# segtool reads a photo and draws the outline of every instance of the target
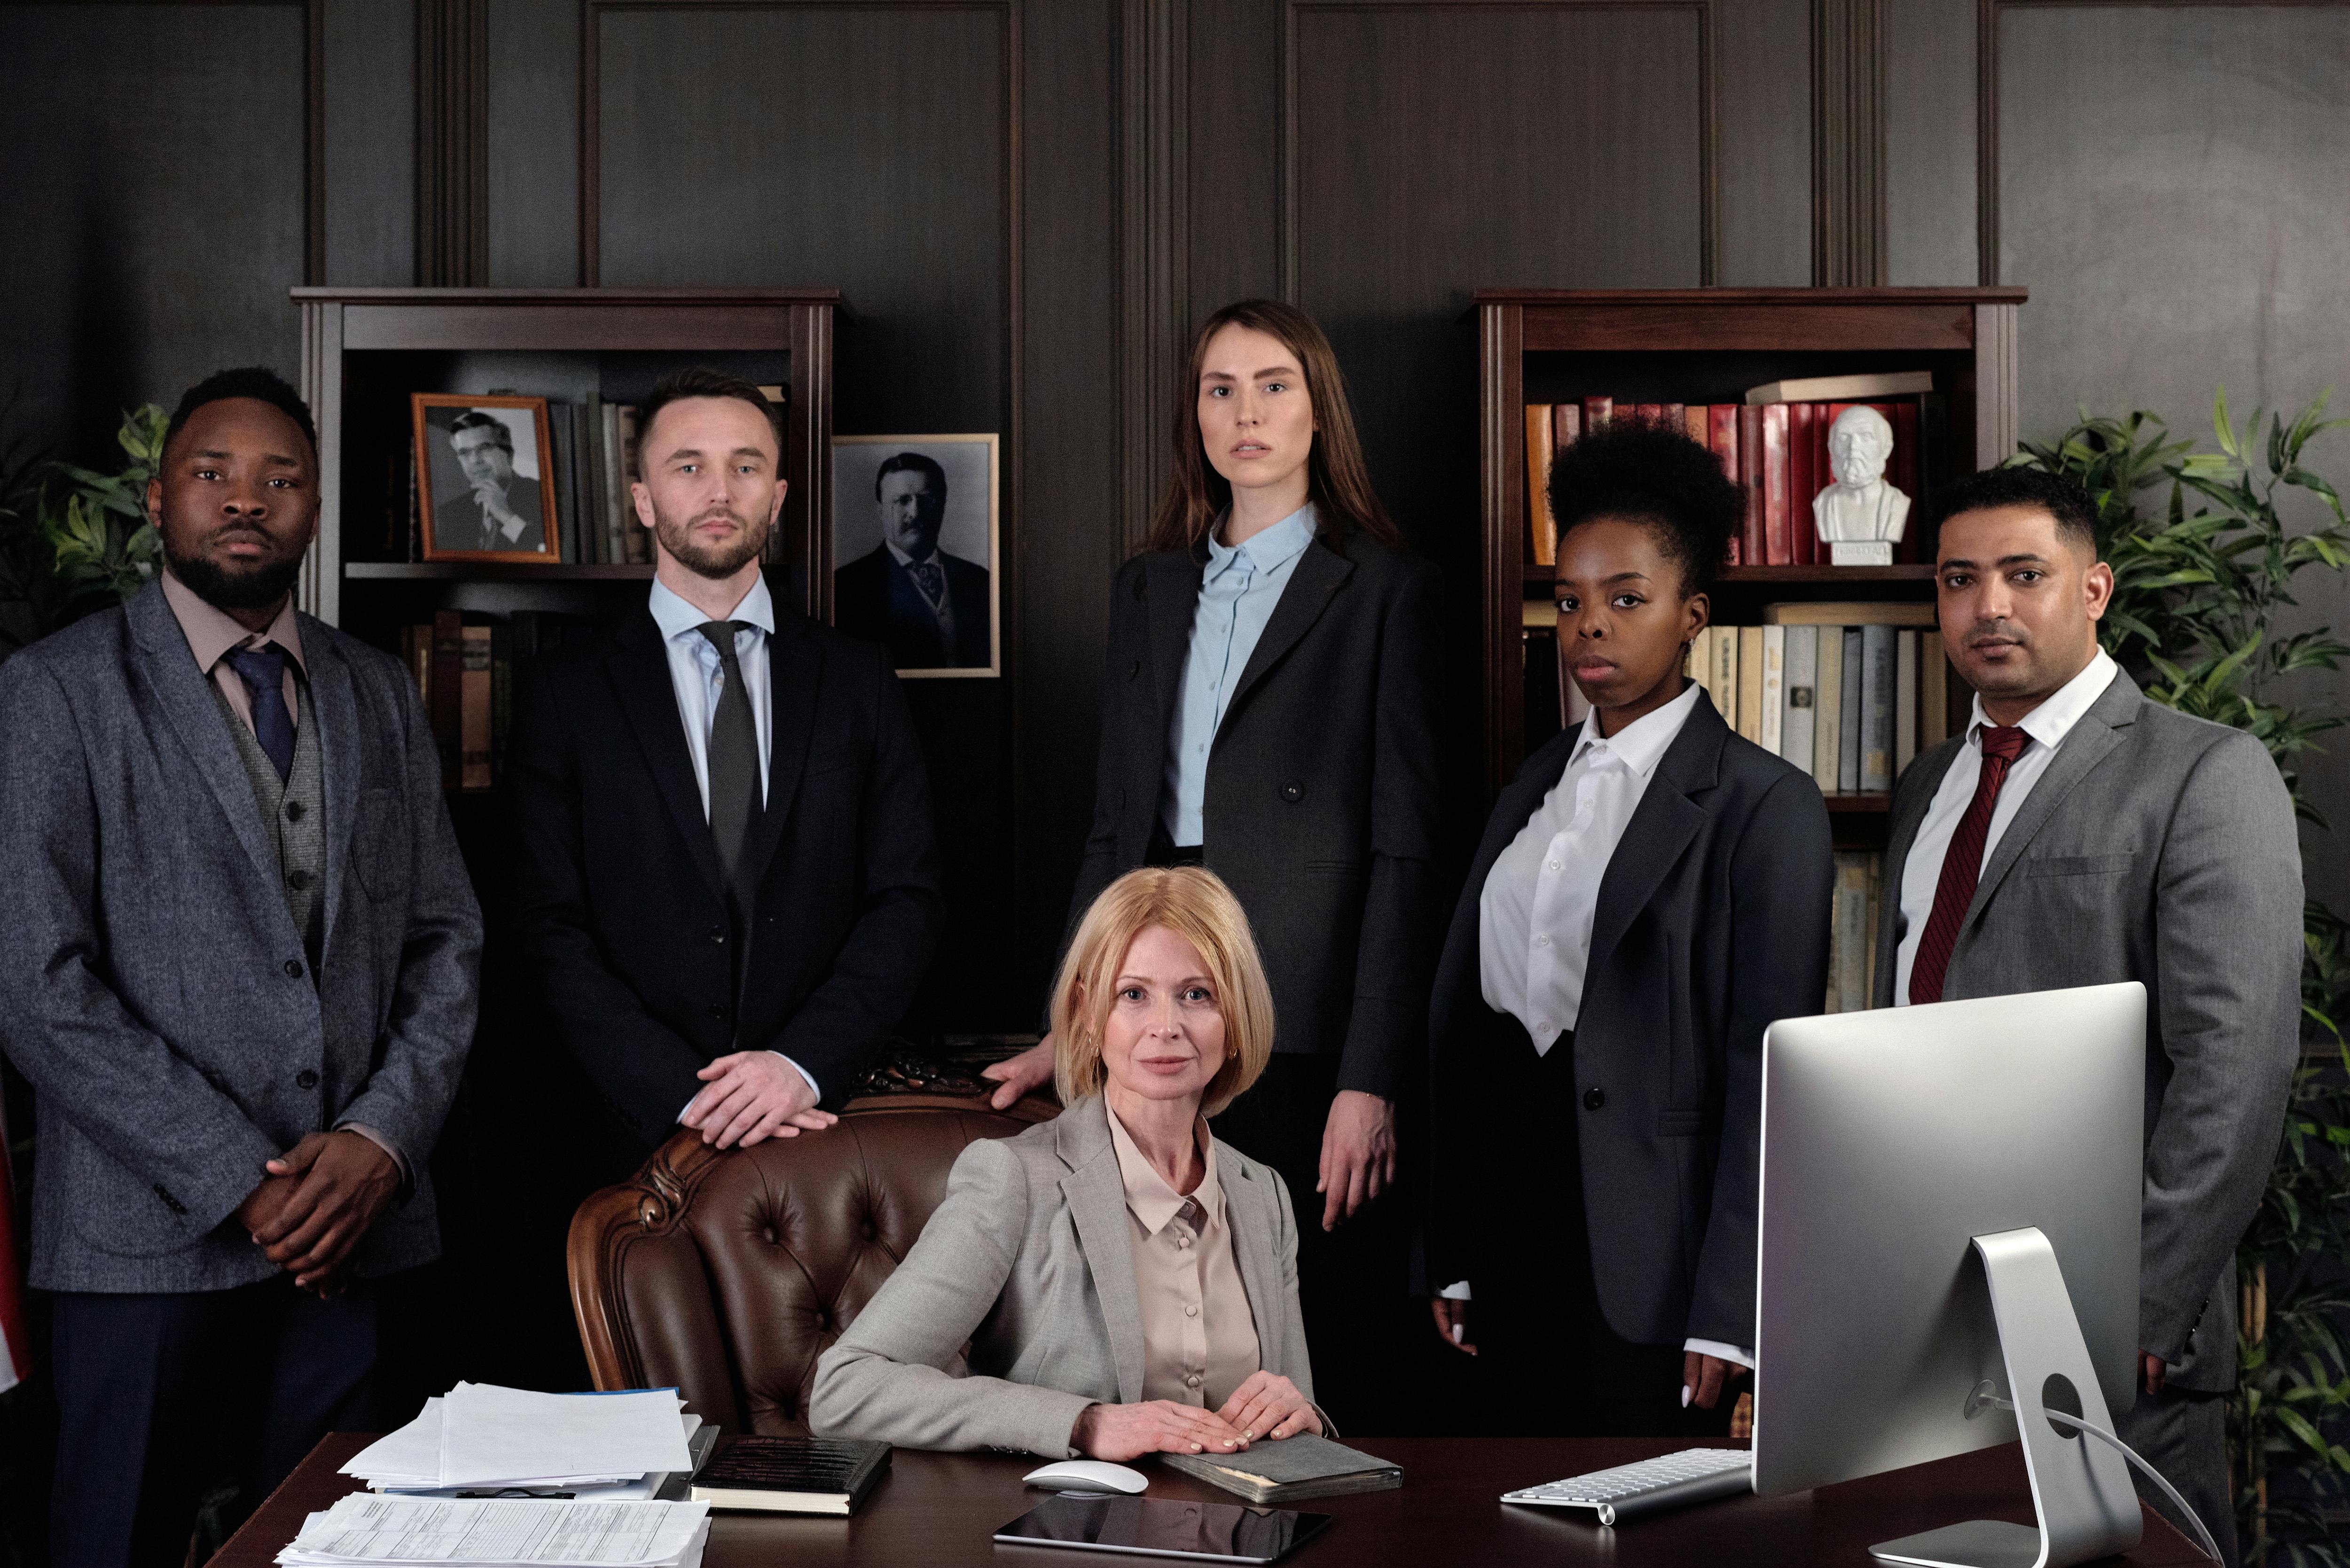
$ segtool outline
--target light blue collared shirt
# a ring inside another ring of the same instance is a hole
[[[1236,684],[1275,608],[1297,561],[1315,535],[1315,509],[1309,504],[1234,548],[1222,545],[1212,530],[1170,734],[1160,817],[1172,844],[1180,847],[1202,845],[1207,774],[1212,744]]]
[[[723,682],[723,667],[717,649],[697,628],[712,618],[656,579],[650,588],[649,608],[663,638],[668,667],[706,820],[709,808],[708,757],[711,731]],[[723,618],[748,625],[735,633],[736,659],[753,712],[760,759],[763,803],[767,794],[772,729],[769,641],[776,627],[771,594],[762,573],[730,614]],[[801,1064],[777,1052],[808,1084],[820,1099],[820,1085]]]
[[[711,731],[723,684],[723,665],[716,649],[697,628],[711,618],[656,580],[650,588],[650,611],[663,637],[669,669],[706,819],[709,808],[708,754]],[[736,658],[754,720],[760,760],[763,803],[766,795],[771,733],[768,640],[776,628],[772,597],[762,573],[726,619],[750,626],[735,633]]]

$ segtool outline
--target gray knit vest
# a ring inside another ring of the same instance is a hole
[[[296,679],[298,704],[295,751],[289,777],[283,782],[249,727],[237,714],[216,685],[213,689],[218,708],[235,742],[273,852],[278,886],[302,939],[314,986],[323,942],[325,856],[322,762],[317,739],[317,724],[307,680]]]

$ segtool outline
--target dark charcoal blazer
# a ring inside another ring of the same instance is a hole
[[[1634,1343],[1677,1344],[1690,1336],[1750,1346],[1753,1340],[1762,1033],[1774,1019],[1817,1014],[1825,992],[1833,867],[1826,805],[1809,774],[1731,732],[1704,694],[1663,756],[1606,871],[1599,889],[1586,985],[1574,1045],[1576,1085],[1603,1091],[1603,1106],[1580,1113],[1580,1158],[1596,1293],[1611,1328]],[[1510,1199],[1484,1186],[1485,1098],[1495,1077],[1479,959],[1481,892],[1492,866],[1562,776],[1581,730],[1575,726],[1537,750],[1497,803],[1458,905],[1438,971],[1431,1006],[1431,1281],[1475,1280],[1474,1241],[1486,1210]],[[1553,1244],[1534,1228],[1525,1244]]]
[[[442,796],[440,759],[416,685],[398,659],[304,615],[298,626],[323,758],[326,864],[323,948],[315,976],[286,905],[259,806],[216,698],[158,584],[15,655],[0,670],[0,888],[6,888],[10,934],[0,949],[0,1042],[37,1090],[40,1143],[33,1200],[32,1283],[53,1291],[160,1292],[224,1290],[279,1272],[228,1219],[263,1178],[262,1162],[346,1120],[369,1124],[402,1153],[417,1185],[359,1243],[357,1270],[369,1277],[432,1261],[440,1248],[428,1166],[473,1038],[482,922]]]
[[[1340,1056],[1336,1086],[1399,1097],[1420,1047],[1435,929],[1439,576],[1432,565],[1355,535],[1336,547],[1320,537],[1306,547],[1235,687],[1211,753],[1205,807],[1205,864],[1230,885],[1247,913],[1271,983],[1277,1018],[1276,1051]],[[1118,876],[1144,864],[1159,818],[1169,736],[1203,572],[1204,546],[1198,552],[1153,552],[1127,562],[1114,577],[1093,824],[1076,885],[1064,946],[1095,898]]]
[[[955,621],[955,646],[949,648],[910,573],[884,545],[837,569],[835,575],[835,618],[837,628],[849,635],[887,643],[898,669],[986,668],[992,661],[991,601],[987,569],[941,550],[937,555],[944,567],[948,598]]]
[[[2272,760],[2252,736],[2149,702],[2126,673],[2119,674],[2065,739],[1986,862],[1946,972],[1946,1000],[2139,980],[2149,991],[2139,1345],[2175,1365],[2168,1383],[2207,1393],[2232,1388],[2236,1366],[2235,1246],[2253,1215],[2276,1154],[2287,1091],[2298,1059],[2303,887],[2293,807]],[[1877,938],[1877,1005],[1892,1004],[1902,871],[1924,815],[1950,766],[1967,758],[1963,733],[1917,757],[1896,785]]]
[[[771,655],[771,750],[766,805],[747,853],[760,868],[740,1002],[719,866],[694,776],[658,626],[641,607],[603,637],[564,644],[518,669],[508,771],[516,818],[516,931],[556,1037],[591,1082],[621,1139],[596,1161],[621,1175],[670,1133],[711,1060],[739,1049],[775,1048],[806,1067],[836,1106],[868,1068],[923,976],[942,923],[925,767],[898,681],[881,649],[843,637],[778,603]]]

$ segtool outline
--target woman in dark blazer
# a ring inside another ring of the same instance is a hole
[[[1392,1393],[1398,1335],[1408,1334],[1407,1230],[1394,1202],[1371,1207],[1396,1174],[1395,1103],[1416,1076],[1436,942],[1438,578],[1433,566],[1410,555],[1370,488],[1336,357],[1313,319],[1293,306],[1261,299],[1229,306],[1208,319],[1194,344],[1178,424],[1173,477],[1146,552],[1125,564],[1113,581],[1093,826],[1071,902],[1071,925],[1117,876],[1143,864],[1203,863],[1232,888],[1258,936],[1280,1023],[1274,1057],[1256,1088],[1218,1121],[1218,1136],[1279,1170],[1297,1196],[1304,1311],[1325,1403],[1342,1425],[1370,1418],[1365,1407]],[[995,1070],[1002,1104],[1051,1073],[1050,1041]]]
[[[1725,1387],[1752,1364],[1762,1032],[1774,1018],[1817,1013],[1825,990],[1833,859],[1825,805],[1809,774],[1734,734],[1683,669],[1687,645],[1708,622],[1710,587],[1743,505],[1714,457],[1677,431],[1637,423],[1607,426],[1558,454],[1549,485],[1560,532],[1555,586],[1564,657],[1593,714],[1534,753],[1495,806],[1444,946],[1431,1002],[1431,1213],[1429,1244],[1438,1332],[1492,1365],[1491,1386],[1505,1392],[1491,1429],[1534,1434],[1673,1436],[1726,1429]]]

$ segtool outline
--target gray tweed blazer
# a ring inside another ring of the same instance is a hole
[[[1072,1425],[1087,1405],[1142,1400],[1144,1346],[1124,1189],[1102,1099],[1091,1096],[1011,1139],[973,1141],[956,1160],[944,1199],[901,1264],[820,1362],[809,1406],[810,1425],[819,1435],[876,1438],[910,1448],[949,1450],[990,1448],[1066,1459]],[[1212,1145],[1240,1275],[1254,1319],[1263,1369],[1289,1377],[1310,1400],[1314,1391],[1297,1293],[1297,1241],[1288,1194],[1279,1174],[1217,1140]]]
[[[418,690],[397,659],[304,615],[298,622],[323,758],[326,833],[323,955],[315,975],[277,880],[277,864],[232,732],[158,584],[126,604],[80,621],[0,664],[0,881],[7,891],[10,936],[0,947],[0,1045],[36,1087],[40,1141],[33,1193],[31,1282],[50,1290],[145,1293],[219,1290],[266,1278],[276,1271],[228,1218],[263,1178],[262,1163],[309,1134],[355,1120],[380,1131],[405,1158],[416,1185],[360,1244],[359,1272],[376,1276],[436,1257],[439,1239],[427,1167],[472,1038],[482,923],[441,795],[440,763]]]

